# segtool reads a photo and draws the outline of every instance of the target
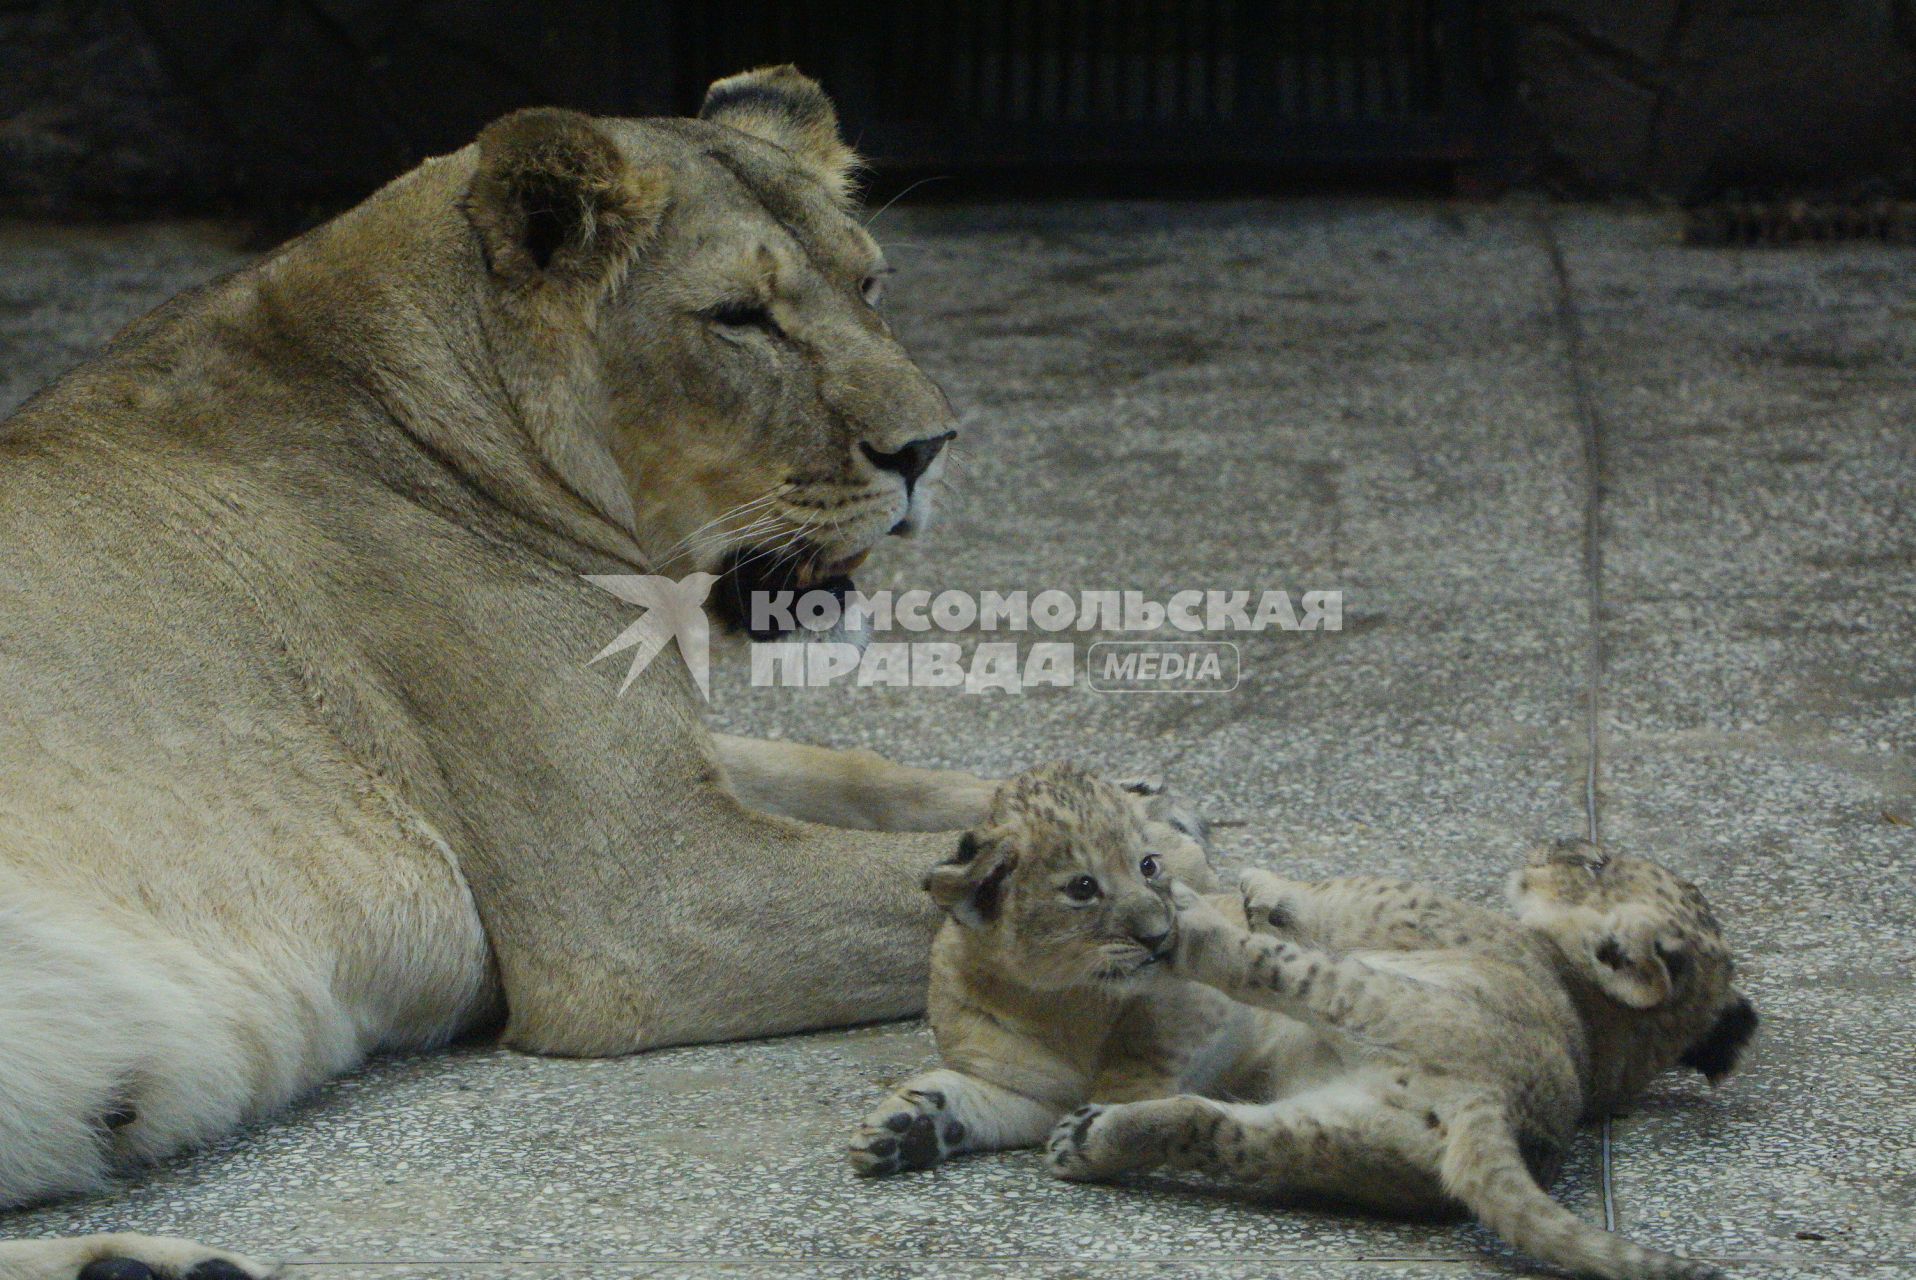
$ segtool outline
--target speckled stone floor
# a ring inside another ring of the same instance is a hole
[[[764,690],[720,670],[714,711],[724,725],[994,771],[1064,754],[1117,771],[1158,770],[1220,820],[1226,863],[1407,873],[1486,897],[1531,839],[1597,829],[1607,844],[1665,858],[1703,882],[1725,920],[1766,1024],[1745,1073],[1717,1092],[1672,1076],[1614,1128],[1614,1215],[1628,1234],[1719,1260],[1738,1276],[1876,1276],[1916,1270],[1916,642],[1916,276],[1909,253],[1872,246],[1757,253],[1683,250],[1663,218],[1570,208],[1307,202],[891,209],[874,228],[892,244],[896,324],[959,404],[965,424],[943,528],[868,568],[866,587],[1342,589],[1344,630],[1247,638],[1242,686],[1225,696],[1127,697],[1074,688],[979,698],[937,689]],[[313,1278],[638,1276],[941,1277],[1450,1277],[1511,1274],[1517,1264],[1479,1229],[1282,1210],[1172,1182],[1093,1189],[1050,1181],[1029,1153],[987,1157],[880,1184],[854,1182],[837,1154],[847,1126],[889,1082],[930,1061],[923,1027],[904,1024],[599,1062],[541,1060],[483,1048],[377,1063],[282,1118],[101,1197],[0,1218],[0,1236],[120,1228],[196,1236],[288,1261]],[[246,257],[215,227],[88,229],[0,226],[0,406],[10,407],[137,312]],[[1599,1137],[1588,1134],[1556,1193],[1591,1219],[1604,1214]]]

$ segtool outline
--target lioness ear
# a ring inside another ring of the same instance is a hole
[[[819,85],[790,64],[757,68],[716,81],[709,88],[698,118],[727,126],[782,147],[809,168],[841,200],[848,198],[859,159],[840,135],[836,110]]]
[[[1016,860],[1006,841],[968,831],[961,837],[953,857],[931,868],[925,876],[924,887],[938,905],[962,926],[977,928],[996,918],[1001,899],[1003,881],[1015,867]]]
[[[654,230],[665,205],[665,185],[658,173],[635,171],[614,143],[586,115],[558,108],[530,108],[511,113],[487,127],[478,137],[479,165],[466,202],[468,216],[481,234],[491,270],[516,285],[545,280],[592,285],[609,283]]]

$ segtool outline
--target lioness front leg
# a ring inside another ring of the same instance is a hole
[[[854,1134],[847,1154],[854,1171],[865,1177],[929,1168],[954,1155],[1035,1146],[1063,1114],[1064,1108],[948,1068],[925,1073],[904,1083],[862,1122]]]
[[[896,764],[866,750],[840,750],[794,743],[718,734],[713,739],[729,784],[742,801],[755,809],[795,819],[839,827],[880,831],[957,831],[974,825],[983,819],[996,783],[965,772],[924,769]]]
[[[586,845],[569,850],[566,862],[538,880],[504,879],[475,885],[496,957],[508,1011],[505,1042],[528,1051],[602,1057],[670,1045],[762,1036],[909,1016],[925,1009],[930,943],[939,914],[922,887],[924,874],[956,849],[956,834],[868,832],[801,823],[748,810],[723,786],[693,783],[630,848]]]

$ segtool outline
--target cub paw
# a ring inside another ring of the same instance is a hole
[[[908,1170],[923,1170],[937,1165],[959,1150],[967,1132],[962,1122],[946,1114],[946,1097],[937,1090],[905,1090],[893,1096],[858,1127],[849,1146],[848,1160],[857,1175],[870,1177],[885,1176]]]
[[[1173,905],[1177,913],[1177,935],[1172,960],[1173,968],[1187,974],[1207,956],[1228,948],[1230,939],[1242,936],[1242,931],[1206,897],[1184,884],[1174,883],[1172,887]]]
[[[1093,1180],[1108,1175],[1092,1155],[1094,1132],[1106,1109],[1095,1104],[1081,1108],[1067,1116],[1054,1127],[1046,1142],[1044,1160],[1049,1171],[1059,1178],[1077,1181]]]
[[[1240,872],[1239,889],[1242,896],[1247,925],[1251,932],[1269,935],[1289,931],[1295,923],[1295,913],[1289,897],[1294,883],[1268,871],[1251,868]]]
[[[1676,1280],[1728,1280],[1727,1273],[1706,1262],[1684,1258],[1673,1258],[1669,1275]]]

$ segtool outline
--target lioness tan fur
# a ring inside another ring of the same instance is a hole
[[[496,1024],[509,1044],[541,1053],[602,1054],[910,1014],[921,1008],[935,911],[917,886],[956,830],[980,818],[990,788],[974,777],[897,768],[872,756],[709,736],[684,665],[655,660],[623,698],[617,670],[587,660],[632,621],[632,610],[581,575],[716,572],[755,553],[799,581],[845,572],[885,534],[921,526],[953,415],[873,307],[886,263],[845,199],[850,158],[825,95],[788,67],[720,81],[699,120],[597,120],[558,110],[522,111],[244,271],[173,300],[33,400],[0,430],[0,1207],[67,1194],[261,1116],[377,1049],[426,1046]],[[219,1253],[196,1246],[120,1236],[0,1244],[0,1276],[65,1279],[98,1259],[132,1259],[172,1277]]]

